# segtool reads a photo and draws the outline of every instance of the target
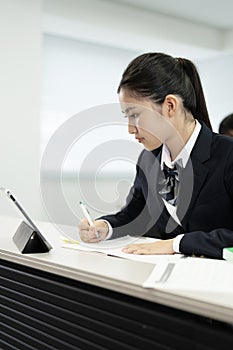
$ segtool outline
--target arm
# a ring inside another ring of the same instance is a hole
[[[150,220],[150,218],[143,193],[141,187],[139,175],[139,169],[137,169],[137,174],[133,185],[127,197],[125,206],[118,212],[114,214],[103,216],[96,220],[105,220],[109,222],[113,229],[113,238],[114,238],[130,234],[141,235],[145,233],[147,225]]]
[[[215,203],[211,202],[205,206],[205,211],[203,206],[203,210],[195,213],[192,219],[195,229],[187,231],[181,239],[178,250],[174,248],[174,239],[151,244],[127,247],[127,252],[141,254],[170,254],[175,251],[179,251],[183,254],[190,255],[202,255],[213,258],[222,258],[222,251],[224,247],[233,247],[233,147],[228,148],[229,144],[225,147],[221,147],[221,151],[219,154],[223,151],[229,150],[229,153],[220,165],[222,170],[216,176],[219,181],[215,182],[215,188],[218,188],[218,183],[221,184],[221,189],[218,196],[215,200]],[[213,213],[212,222],[207,223],[205,213],[209,213],[208,217],[211,218],[212,209],[213,207]],[[201,229],[202,224],[198,224],[200,216],[205,223],[205,229]],[[216,170],[214,167],[212,171]]]
[[[105,234],[101,231],[100,238],[102,240],[108,238],[115,238],[127,235],[141,236],[151,231],[155,223],[155,219],[153,219],[149,213],[147,201],[148,187],[148,183],[146,175],[154,164],[156,155],[161,151],[157,149],[152,152],[144,151],[140,154],[136,169],[136,175],[134,183],[127,197],[125,206],[120,211],[115,214],[107,215],[97,218],[94,222],[94,226],[98,227],[99,232],[100,228],[104,230]],[[93,227],[93,233],[90,226],[89,226],[83,221],[80,222],[79,229],[82,239],[89,242],[96,242],[95,232],[97,228]],[[110,224],[110,235],[109,233],[109,229],[108,224]],[[89,233],[91,233],[91,239],[89,234]]]
[[[180,243],[180,249],[181,253],[188,254],[203,255],[209,257],[218,258],[222,258],[222,251],[224,247],[233,247],[233,150],[231,150],[227,158],[224,173],[224,177],[223,179],[225,187],[226,193],[226,198],[231,204],[228,209],[227,213],[220,211],[224,210],[219,202],[219,215],[226,218],[224,222],[226,226],[221,223],[220,227],[213,229],[208,232],[199,231],[189,232],[185,234]]]
[[[223,248],[228,247],[233,247],[233,230],[225,229],[223,228],[219,228],[206,233],[207,232],[198,231],[186,233],[181,240],[180,245],[180,252],[184,254],[190,255],[194,254],[197,255],[203,255],[207,257],[222,259],[222,252]]]
[[[126,205],[117,213],[113,215],[107,215],[100,218],[108,221],[113,228],[113,238],[114,238],[130,234],[130,235],[141,236],[146,234],[152,230],[154,231],[156,228],[156,222],[155,218],[152,218],[149,212],[149,205],[155,205],[157,208],[157,203],[153,202],[151,194],[150,197],[150,202],[148,199],[148,175],[153,167],[158,165],[157,155],[160,153],[161,149],[159,148],[152,152],[144,151],[140,154],[138,161],[136,171],[137,169],[135,180],[126,201]]]

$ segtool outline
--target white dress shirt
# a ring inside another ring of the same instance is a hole
[[[170,152],[165,143],[162,147],[161,162],[161,167],[162,171],[164,162],[168,167],[172,168],[174,167],[174,163],[178,160],[182,160],[182,164],[184,168],[185,168],[189,159],[192,150],[195,144],[201,129],[201,125],[196,119],[195,121],[196,123],[195,128],[191,136],[181,151],[173,161],[171,161]],[[177,206],[172,205],[169,203],[164,199],[163,200],[165,205],[169,213],[178,224],[181,225],[176,213],[177,209]],[[173,249],[176,253],[180,252],[179,248],[181,239],[184,235],[185,234],[180,234],[174,238],[173,245]],[[108,234],[106,238],[107,239],[108,239],[112,236],[113,230],[109,222],[105,220],[102,221],[104,221],[108,224],[109,230]]]
[[[185,168],[189,159],[192,150],[196,142],[198,136],[201,129],[201,127],[200,123],[196,120],[195,121],[196,123],[195,128],[191,136],[181,151],[173,161],[171,161],[170,152],[166,145],[164,144],[162,148],[161,163],[161,167],[162,171],[164,162],[168,167],[173,168],[176,161],[181,160],[182,162],[183,168]],[[169,203],[164,199],[163,200],[165,205],[169,213],[178,224],[182,226],[178,218],[176,213],[177,209],[177,206],[174,206]],[[180,244],[180,242],[184,234],[180,234],[174,238],[173,245],[173,249],[176,253],[180,252],[179,248]]]

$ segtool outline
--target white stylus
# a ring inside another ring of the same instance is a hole
[[[87,219],[90,226],[94,226],[93,220],[91,218],[87,209],[84,204],[80,201],[79,203],[82,211],[86,219]],[[99,240],[100,236],[98,232],[97,233],[96,231],[96,236]]]

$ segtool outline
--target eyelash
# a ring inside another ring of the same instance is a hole
[[[123,117],[127,118],[131,118],[135,119],[139,117],[139,114],[135,114],[137,113],[127,116],[126,115]]]

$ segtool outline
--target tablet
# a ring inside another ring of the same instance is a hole
[[[22,214],[31,228],[38,234],[43,241],[43,242],[46,246],[46,247],[49,251],[52,247],[49,243],[44,237],[36,225],[33,221],[29,216],[22,206],[12,193],[11,193],[9,189],[6,189],[2,187],[0,187],[0,191],[1,189],[15,205]]]

